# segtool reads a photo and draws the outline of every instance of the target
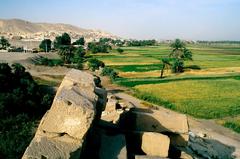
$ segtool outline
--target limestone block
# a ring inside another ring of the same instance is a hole
[[[142,145],[141,147],[144,152],[148,155],[151,156],[168,157],[169,146],[170,144],[170,140],[168,136],[158,133],[148,132],[144,132],[142,136]]]

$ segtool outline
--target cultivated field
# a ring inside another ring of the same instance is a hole
[[[123,47],[124,53],[120,54],[114,51],[107,54],[95,54],[94,56],[103,61],[106,65],[110,66],[118,71],[120,77],[115,82],[121,85],[133,88],[139,98],[185,113],[198,118],[215,119],[220,123],[226,126],[232,128],[236,131],[240,132],[240,125],[239,121],[240,111],[240,45],[216,45],[212,46],[196,45],[190,45],[186,46],[193,52],[193,61],[189,61],[185,62],[185,72],[180,74],[172,74],[170,70],[165,71],[163,79],[159,78],[160,74],[160,70],[162,66],[161,59],[168,56],[170,49],[168,45],[159,45],[161,46],[147,47]]]

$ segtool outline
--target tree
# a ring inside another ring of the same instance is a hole
[[[129,40],[131,41],[127,41],[127,45],[130,46],[152,46],[156,44],[156,40]]]
[[[104,76],[109,76],[111,80],[115,80],[118,76],[118,73],[113,69],[109,67],[104,67],[102,70],[101,75]]]
[[[163,74],[166,67],[171,66],[170,59],[168,58],[163,58],[162,61],[162,66],[161,73],[160,77],[163,78]]]
[[[0,40],[1,49],[5,49],[10,46],[10,44],[7,39],[6,39],[2,36]]]
[[[72,62],[77,64],[76,67],[78,69],[83,69],[83,65],[85,52],[84,48],[81,46],[80,46],[74,49],[74,59],[73,57]]]
[[[59,51],[58,53],[61,57],[64,62],[65,63],[67,64],[71,63],[72,60],[74,56],[73,49],[74,51],[74,47],[71,44],[71,39],[69,35],[70,34],[64,33],[60,36],[57,36],[54,41],[54,48],[58,49]]]
[[[163,76],[164,70],[166,66],[171,66],[172,68],[172,72],[177,73],[183,72],[184,70],[184,61],[187,60],[192,60],[192,52],[186,48],[186,47],[185,43],[180,40],[181,39],[176,39],[170,46],[172,49],[171,53],[170,53],[168,58],[163,58],[162,60],[163,66],[161,72],[161,79]]]
[[[123,53],[125,51],[123,49],[119,48],[117,48],[117,52],[119,53]]]
[[[100,44],[108,44],[112,42],[112,39],[110,38],[100,38],[99,41]]]
[[[18,63],[14,63],[13,65],[12,63],[12,66],[14,73],[18,78],[22,77],[25,73],[25,67]]]
[[[84,48],[82,46],[78,46],[80,47],[75,48],[74,53],[76,56],[77,57],[84,57],[85,53],[86,55]]]
[[[21,157],[32,138],[32,130],[36,127],[35,123],[40,120],[44,113],[48,110],[53,99],[53,95],[50,94],[49,91],[37,84],[33,79],[30,73],[26,72],[24,67],[20,64],[13,64],[11,68],[7,63],[0,63],[0,133],[0,143],[5,143],[0,145],[0,158],[21,158]],[[13,147],[18,144],[17,148]]]
[[[84,45],[85,44],[85,40],[84,37],[80,37],[79,39],[74,42],[73,41],[73,45]]]
[[[61,46],[59,49],[59,54],[64,62],[64,63],[68,64],[71,63],[72,60],[74,56],[73,49],[75,49],[71,46],[65,45],[67,46]]]
[[[91,42],[89,43],[88,44],[88,50],[89,50],[93,53],[108,53],[108,50],[111,49],[112,49],[110,45],[102,43]]]
[[[45,51],[45,52],[49,52],[51,50],[51,46],[52,42],[50,39],[45,39],[43,40],[42,40],[39,46],[39,48]]]
[[[186,46],[184,42],[183,42],[179,39],[177,39],[169,46],[172,47],[172,51],[169,56],[173,58],[173,64],[172,71],[175,73],[183,72],[184,70],[184,60],[192,60],[192,52],[185,47]]]
[[[60,36],[57,36],[54,41],[54,47],[55,49],[59,49],[61,46],[66,45],[71,45],[71,39],[69,35],[70,34],[64,33]]]
[[[94,71],[97,69],[99,69],[99,67],[104,67],[105,65],[103,62],[95,58],[92,58],[88,60],[88,64],[89,68],[93,70]]]

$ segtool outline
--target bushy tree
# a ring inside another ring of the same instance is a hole
[[[32,77],[21,64],[14,64],[10,67],[7,63],[0,63],[0,158],[21,158],[22,155],[26,147],[29,143],[33,136],[32,131],[35,125],[35,121],[39,121],[40,119],[49,107],[53,99],[53,95],[45,91],[34,81]]]
[[[128,42],[127,40],[127,45],[130,46],[151,46],[156,44],[156,40],[129,40]]]
[[[118,73],[113,69],[109,67],[104,67],[101,73],[102,76],[109,76],[111,80],[115,80],[118,76]]]
[[[81,69],[79,70],[83,69],[84,58],[85,52],[84,48],[81,46],[80,46],[74,49],[74,56],[72,60],[73,61],[71,62],[76,64],[76,67],[74,68]]]
[[[99,43],[104,44],[109,44],[113,41],[112,40],[111,38],[100,38],[99,41]]]
[[[62,46],[59,48],[59,52],[58,52],[64,62],[64,63],[69,64],[71,63],[73,58],[74,58],[74,51],[73,53],[74,48],[71,46]]]
[[[101,43],[91,42],[89,43],[88,44],[88,50],[89,50],[93,53],[108,53],[110,49],[112,49],[110,45]]]
[[[58,49],[58,53],[61,57],[64,62],[64,63],[68,64],[71,63],[72,60],[74,56],[73,50],[74,52],[74,48],[71,44],[71,39],[69,35],[70,34],[64,33],[60,36],[57,36],[54,41],[54,48]]]
[[[45,51],[45,52],[49,52],[51,49],[52,41],[49,39],[46,39],[42,40],[39,46],[39,48]]]
[[[123,53],[125,51],[123,49],[119,48],[117,48],[117,52],[119,53]]]
[[[95,70],[100,68],[98,67],[104,67],[105,65],[103,62],[95,58],[90,58],[88,61],[88,65],[91,70],[95,71]]]
[[[73,45],[84,45],[85,44],[85,40],[84,37],[80,37],[79,39],[74,42],[73,41]]]
[[[59,49],[60,47],[65,46],[71,45],[71,39],[69,35],[70,34],[64,33],[60,36],[57,36],[54,41],[54,47],[55,49]]]
[[[78,46],[80,47],[75,48],[74,53],[77,58],[80,57],[84,57],[86,53],[83,47],[82,46]]]
[[[124,45],[125,41],[119,40],[121,39],[115,39],[117,40],[112,40],[111,43],[116,46],[121,47]]]
[[[1,47],[0,46],[1,49],[5,49],[10,46],[10,44],[6,38],[2,36],[0,39],[0,43]]]

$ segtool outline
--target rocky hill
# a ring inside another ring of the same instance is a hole
[[[103,31],[97,30],[93,30],[80,28],[72,25],[59,23],[54,24],[50,23],[35,23],[19,19],[12,19],[6,20],[0,19],[0,36],[4,36],[10,39],[15,39],[19,40],[20,39],[32,41],[39,41],[45,38],[49,38],[53,40],[57,35],[60,35],[65,32],[69,33],[72,38],[73,39],[77,39],[82,36],[84,36],[87,40],[91,40],[96,39],[103,37],[113,38],[117,38],[118,37],[114,35]]]

